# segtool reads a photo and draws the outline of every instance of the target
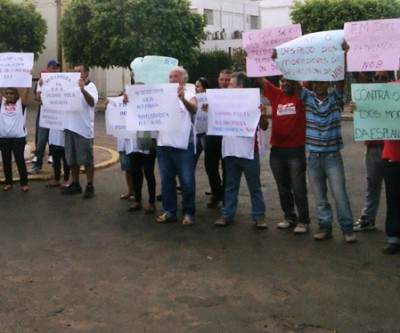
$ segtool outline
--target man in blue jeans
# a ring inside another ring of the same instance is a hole
[[[181,116],[180,120],[181,126],[181,130],[177,131],[159,131],[157,146],[157,156],[161,178],[162,192],[162,202],[164,213],[156,219],[156,223],[164,223],[176,221],[177,209],[176,176],[178,176],[182,191],[183,217],[182,226],[190,226],[194,223],[195,205],[195,158],[193,138],[193,126],[197,109],[197,100],[194,93],[185,90],[185,85],[188,80],[188,73],[183,67],[175,67],[170,71],[169,80],[170,83],[179,83],[178,95],[180,106]]]
[[[242,172],[245,176],[250,195],[252,208],[251,215],[256,227],[260,229],[265,229],[268,227],[265,213],[266,207],[261,188],[259,150],[257,136],[259,130],[257,129],[254,137],[244,137],[224,136],[222,142],[222,153],[225,164],[226,176],[226,183],[224,199],[224,205],[221,210],[221,216],[215,222],[215,226],[226,226],[232,222],[237,209],[240,181]],[[228,88],[250,88],[250,83],[249,78],[243,73],[234,73],[231,78],[230,83]],[[268,127],[268,123],[265,108],[262,108],[258,127],[265,131]]]
[[[335,201],[338,220],[346,242],[351,243],[356,242],[356,238],[353,232],[353,219],[350,204],[346,190],[344,168],[340,151],[343,147],[341,128],[340,124],[341,118],[343,95],[345,85],[344,81],[339,81],[333,89],[329,90],[330,86],[330,82],[312,82],[313,93],[305,88],[301,88],[300,97],[306,108],[306,147],[309,151],[308,164],[308,170],[309,180],[313,189],[314,194],[316,201],[318,223],[319,227],[317,231],[314,235],[314,239],[318,241],[324,240],[332,238],[333,213],[327,197],[327,183],[328,181]]]

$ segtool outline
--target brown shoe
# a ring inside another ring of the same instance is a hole
[[[142,204],[139,202],[136,201],[132,202],[132,203],[129,208],[128,211],[138,211],[142,209]]]

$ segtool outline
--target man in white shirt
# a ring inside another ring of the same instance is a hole
[[[179,84],[178,91],[181,113],[181,131],[160,131],[157,144],[157,155],[161,177],[162,189],[162,201],[164,213],[157,218],[157,223],[163,223],[176,221],[177,209],[176,176],[178,176],[182,191],[182,204],[183,218],[182,222],[183,226],[191,226],[193,223],[193,219],[195,211],[195,158],[193,136],[194,138],[193,127],[194,121],[197,110],[197,100],[194,93],[185,90],[185,85],[188,80],[188,75],[185,69],[181,67],[175,67],[170,71],[169,82]]]
[[[79,82],[80,91],[81,95],[82,107],[80,111],[71,111],[65,113],[65,151],[67,162],[71,169],[72,183],[62,191],[62,194],[69,195],[82,193],[82,189],[79,182],[79,171],[80,165],[84,165],[87,181],[87,185],[82,198],[92,198],[95,194],[93,185],[94,171],[93,145],[94,131],[94,116],[95,106],[98,100],[98,94],[96,86],[88,79],[89,71],[89,67],[84,64],[77,64],[74,68],[74,72],[82,73]]]

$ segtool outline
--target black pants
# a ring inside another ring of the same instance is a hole
[[[148,191],[149,195],[149,203],[155,204],[156,190],[156,182],[154,172],[156,153],[156,149],[151,149],[150,154],[146,154],[135,152],[128,155],[130,160],[132,175],[132,180],[135,199],[137,202],[141,202],[142,198],[143,172],[147,182]]]
[[[52,164],[54,172],[54,176],[55,180],[59,181],[61,177],[61,164],[62,164],[64,172],[64,181],[69,181],[70,169],[66,161],[65,155],[65,151],[64,147],[55,145],[50,145],[51,153],[52,151],[53,160],[53,164]]]
[[[400,241],[400,162],[389,162],[385,159],[383,162],[383,174],[385,183],[386,195],[387,208],[385,228],[390,243],[390,238],[396,238]]]
[[[5,177],[5,183],[11,185],[13,184],[12,165],[12,153],[14,156],[14,158],[18,168],[20,179],[20,185],[23,186],[27,185],[28,178],[27,175],[27,170],[24,158],[24,153],[26,141],[25,136],[20,138],[0,138],[0,148],[3,162],[3,166]]]
[[[221,152],[222,144],[222,136],[207,136],[206,140],[205,151],[205,166],[208,177],[211,190],[212,194],[218,197],[222,198],[224,194],[225,186],[225,168],[224,163],[222,159],[222,150]],[[220,160],[222,165],[222,180],[219,171],[219,164]]]

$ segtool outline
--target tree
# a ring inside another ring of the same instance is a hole
[[[205,21],[202,15],[191,13],[188,0],[72,0],[69,6],[65,11],[61,21],[61,39],[66,60],[71,63],[84,60],[88,65],[106,68],[116,66],[128,67],[134,58],[149,55],[156,55],[169,56],[179,59],[181,65],[187,65],[196,62],[199,52],[199,46],[205,35],[204,31]]]
[[[343,29],[344,23],[353,21],[357,21],[379,19],[396,18],[400,17],[400,2],[397,0],[366,0],[362,1],[358,0],[307,0],[303,3],[296,0],[292,9],[291,16],[294,23],[301,23],[303,34],[338,29]]]
[[[8,0],[0,0],[0,52],[33,52],[36,60],[41,52],[43,52],[44,48],[45,37],[47,32],[47,26],[46,22],[39,12],[37,12],[34,5],[30,3],[15,3]]]

